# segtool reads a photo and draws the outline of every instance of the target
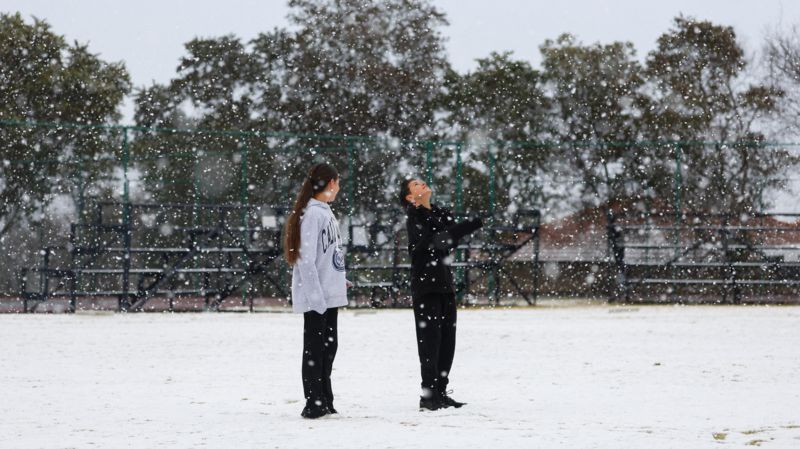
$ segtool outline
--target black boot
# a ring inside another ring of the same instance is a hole
[[[455,400],[449,396],[448,397],[448,392],[444,391],[446,392],[441,392],[439,398],[440,402],[444,408],[454,407],[455,408],[459,408],[467,404]]]
[[[317,401],[308,400],[301,414],[302,418],[313,419],[319,418],[326,415],[330,413],[330,411],[325,401],[315,400]]]
[[[435,395],[430,396],[432,397],[420,397],[420,401],[419,405],[420,411],[428,410],[433,411],[438,410],[444,407],[439,397]]]

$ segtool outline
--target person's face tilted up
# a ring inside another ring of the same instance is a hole
[[[433,191],[430,188],[424,181],[418,179],[414,179],[408,182],[408,190],[410,193],[406,196],[406,200],[415,207],[425,206],[426,207],[430,207],[430,199]]]

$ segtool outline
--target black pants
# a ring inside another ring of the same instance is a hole
[[[303,342],[302,375],[304,394],[308,404],[325,405],[332,406],[334,397],[332,391],[330,376],[332,371],[332,367],[338,346],[337,320],[338,308],[329,308],[323,315],[313,311],[304,313],[304,335]]]
[[[457,313],[455,295],[433,293],[413,298],[413,305],[416,328],[417,343],[421,369],[423,396],[440,393],[446,390],[455,350]]]

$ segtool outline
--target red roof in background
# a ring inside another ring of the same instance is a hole
[[[639,218],[630,212],[638,209],[634,200],[620,201],[584,209],[552,222],[542,224],[540,228],[540,237],[542,242],[551,245],[558,246],[602,238],[606,238],[608,220],[606,211],[610,208],[621,223],[630,224],[644,224],[644,217]],[[797,219],[790,221],[777,219],[780,215],[767,215],[752,217],[733,217],[728,224],[732,226],[739,226],[768,229],[758,231],[764,238],[763,244],[777,245],[800,244],[800,217],[786,217]],[[650,221],[665,226],[674,225],[674,212],[668,210],[658,215],[650,215]],[[713,217],[704,217],[707,224],[721,224],[723,218],[718,218],[712,221]],[[685,211],[686,217],[683,222],[685,226],[691,218],[692,212]],[[654,201],[651,206],[653,210],[657,210],[658,202]],[[768,228],[780,228],[774,230]]]

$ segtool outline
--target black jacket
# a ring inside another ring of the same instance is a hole
[[[408,245],[411,262],[411,288],[413,297],[418,297],[430,293],[455,293],[455,289],[451,270],[446,259],[462,238],[480,228],[483,224],[480,219],[467,220],[457,224],[450,210],[433,205],[430,210],[423,207],[416,208],[412,206],[407,208],[407,221]]]

